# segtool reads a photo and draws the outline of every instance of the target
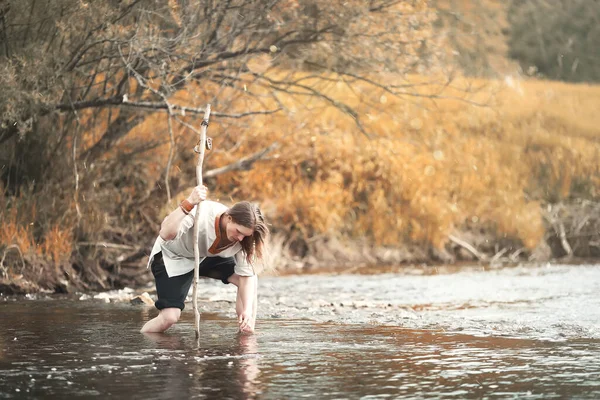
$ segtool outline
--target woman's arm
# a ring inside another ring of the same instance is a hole
[[[239,276],[238,291],[236,304],[239,327],[240,331],[244,333],[252,333],[254,330],[256,314],[257,285],[256,280],[257,282],[256,276]]]
[[[159,235],[164,240],[173,240],[177,235],[181,222],[187,214],[180,205],[178,208],[173,211],[162,221]],[[208,189],[204,186],[196,186],[186,200],[194,207],[207,198]]]

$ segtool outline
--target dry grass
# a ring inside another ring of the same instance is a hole
[[[32,207],[26,201],[17,201],[11,207],[0,214],[0,246],[5,247],[12,246],[17,248],[22,255],[46,258],[50,261],[56,263],[66,262],[70,259],[73,249],[74,240],[72,227],[62,228],[57,224],[55,224],[42,234],[41,240],[36,240],[34,233],[35,225],[35,213],[32,213],[25,209]]]
[[[57,264],[62,262],[66,262],[70,259],[73,248],[73,234],[72,229],[61,229],[58,225],[54,225],[47,233],[42,244],[40,246],[40,250],[41,254],[45,255],[53,262]]]
[[[300,236],[306,239],[319,235],[367,238],[376,245],[395,246],[408,242],[429,243],[441,249],[446,243],[449,235],[459,229],[483,228],[495,231],[499,236],[517,239],[530,249],[535,247],[545,234],[539,205],[572,197],[597,198],[600,186],[598,160],[599,116],[595,111],[600,101],[600,87],[533,81],[517,81],[509,78],[503,81],[477,80],[457,80],[443,92],[444,99],[396,97],[364,84],[313,84],[325,93],[356,108],[370,139],[359,132],[353,120],[325,102],[288,96],[277,97],[289,109],[289,115],[254,117],[245,127],[220,121],[210,127],[218,148],[226,135],[242,138],[235,152],[216,151],[211,156],[209,166],[221,166],[262,148],[274,141],[281,142],[280,150],[251,171],[220,176],[212,183],[214,196],[226,200],[247,198],[260,200],[275,225],[290,237]],[[255,98],[241,96],[233,102],[230,112],[253,109]],[[418,94],[425,95],[436,92],[436,86],[425,86]],[[161,149],[155,165],[164,163],[167,150]],[[265,90],[264,106],[275,106]],[[485,103],[484,108],[471,102]]]
[[[446,88],[441,99],[409,96],[397,97],[365,84],[324,83],[307,81],[328,95],[357,109],[368,137],[359,131],[354,120],[326,102],[299,96],[278,96],[277,100],[287,108],[288,113],[254,117],[242,124],[228,120],[213,120],[209,132],[215,141],[215,149],[207,158],[206,169],[224,165],[263,148],[274,141],[280,142],[280,148],[250,171],[225,174],[209,182],[212,198],[227,202],[246,199],[259,201],[278,233],[288,241],[280,243],[282,257],[289,258],[289,242],[311,243],[320,236],[342,241],[350,239],[389,249],[412,243],[442,248],[448,243],[448,236],[457,231],[481,229],[523,243],[529,250],[539,244],[545,232],[541,211],[541,204],[573,198],[597,199],[600,187],[598,159],[600,87],[507,79],[503,81],[461,79]],[[15,201],[1,211],[0,244],[16,244],[23,253],[42,253],[55,262],[61,262],[74,248],[71,228],[53,224],[44,228],[37,245],[31,224],[35,219],[35,206]],[[165,114],[153,114],[120,145],[120,150],[140,141],[165,140],[167,133]],[[169,152],[168,144],[151,151],[140,173],[148,180],[159,180]],[[228,113],[257,109],[257,97],[222,93],[233,98]],[[179,127],[175,132],[180,152],[191,150],[197,135]],[[201,105],[211,88],[196,92],[182,92],[177,95]],[[183,177],[189,162],[179,157],[175,161],[170,174]],[[276,102],[265,87],[260,107],[275,108]],[[419,95],[426,96],[440,89],[434,85],[413,88]],[[392,77],[386,77],[388,83],[407,83]],[[230,152],[233,141],[234,137],[239,144]],[[193,186],[192,180],[179,187]],[[411,77],[413,83],[425,78]]]

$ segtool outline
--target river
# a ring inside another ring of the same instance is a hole
[[[321,399],[430,398],[600,398],[600,266],[543,265],[492,269],[480,267],[397,268],[376,275],[336,274],[266,277],[260,279],[259,322],[256,336],[239,336],[233,318],[234,288],[212,281],[200,282],[200,303],[203,310],[200,341],[194,339],[192,306],[187,307],[179,324],[165,334],[145,335],[138,332],[143,323],[157,313],[152,307],[134,306],[118,300],[127,290],[84,300],[80,297],[30,296],[26,298],[0,297],[0,398],[100,398],[163,399],[167,398],[272,399],[313,397]]]

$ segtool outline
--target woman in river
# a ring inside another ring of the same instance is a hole
[[[195,215],[199,211],[199,235],[198,239],[200,258],[199,275],[221,280],[225,284],[232,283],[237,286],[236,310],[240,332],[245,333],[252,333],[255,329],[257,301],[257,279],[253,266],[254,261],[262,259],[265,241],[269,231],[258,205],[245,201],[237,203],[230,208],[220,203],[207,200],[207,187],[198,185],[179,206],[164,219],[149,258],[149,265],[155,279],[158,299],[155,303],[156,308],[160,310],[158,316],[150,320],[142,327],[141,332],[164,332],[178,321],[193,279],[194,271],[194,243],[193,243]]]

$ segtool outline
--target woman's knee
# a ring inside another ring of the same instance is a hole
[[[181,310],[178,308],[166,308],[162,310],[161,311],[161,316],[165,324],[169,325],[170,326],[176,323],[179,319],[181,314]]]
[[[228,282],[234,284],[234,285],[239,287],[240,283],[241,282],[245,280],[253,281],[257,281],[257,277],[256,275],[250,276],[242,276],[235,273],[228,278]]]
[[[238,274],[234,273],[228,278],[228,282],[234,284],[234,285],[239,287],[240,277]]]

